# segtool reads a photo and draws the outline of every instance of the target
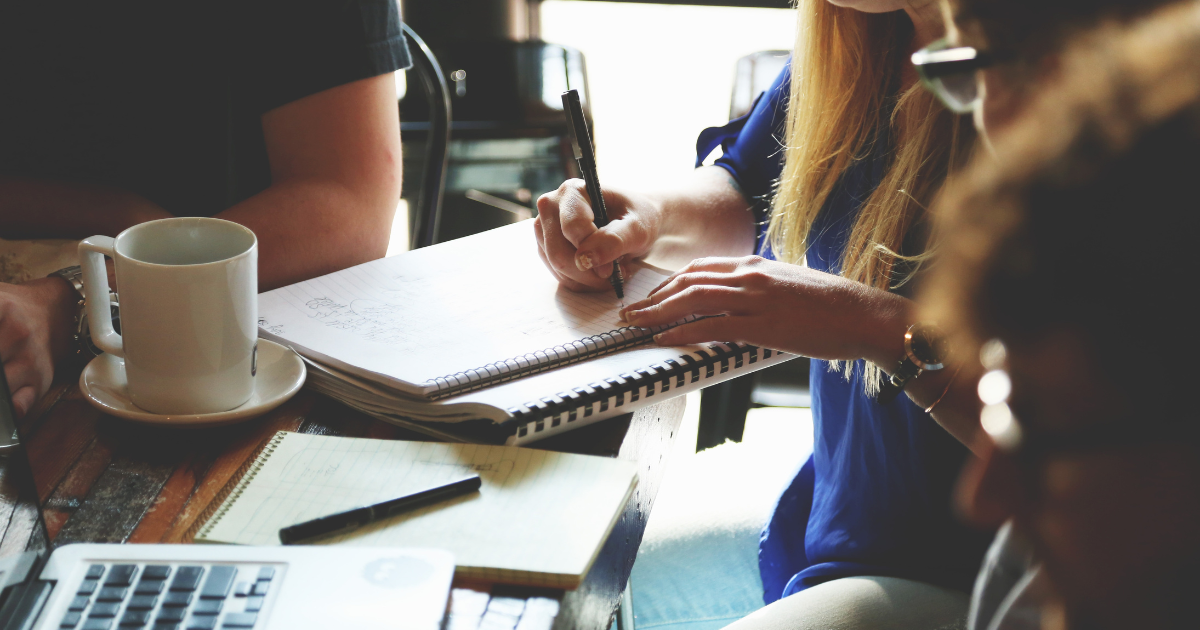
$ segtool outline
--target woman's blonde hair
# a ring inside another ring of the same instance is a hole
[[[808,249],[812,224],[846,171],[857,161],[871,158],[874,142],[888,142],[882,181],[862,204],[842,257],[834,267],[843,276],[879,289],[895,289],[909,280],[926,254],[927,244],[910,237],[952,167],[965,158],[964,148],[972,137],[970,118],[952,115],[918,84],[902,90],[902,74],[908,63],[912,24],[902,10],[875,15],[834,5],[827,0],[796,0],[798,15],[797,41],[791,66],[791,86],[785,141],[784,167],[776,190],[767,237],[775,258],[792,263],[802,262]],[[868,393],[878,391],[879,368],[868,364],[866,378]],[[853,363],[839,366],[848,379]]]

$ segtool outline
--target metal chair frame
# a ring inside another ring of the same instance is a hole
[[[441,220],[441,211],[445,188],[452,115],[451,97],[445,76],[434,54],[425,42],[406,24],[402,24],[402,29],[416,53],[413,58],[413,70],[419,79],[428,100],[430,113],[430,127],[426,145],[426,155],[422,186],[415,205],[411,210],[413,217],[410,247],[416,249],[432,245],[436,242]]]

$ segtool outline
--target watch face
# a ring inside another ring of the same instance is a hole
[[[948,342],[939,329],[931,325],[914,325],[906,336],[906,348],[910,356],[923,370],[937,370],[942,368],[948,352]]]

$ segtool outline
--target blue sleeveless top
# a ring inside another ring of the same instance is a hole
[[[864,575],[906,578],[969,591],[990,537],[960,524],[951,511],[951,489],[968,450],[904,395],[884,406],[865,394],[862,361],[858,361],[849,380],[823,360],[811,359],[810,382],[815,437],[813,453],[782,493],[760,539],[759,564],[767,603],[832,579]],[[758,253],[771,256],[764,238],[770,195],[781,171],[790,71],[787,67],[745,117],[703,132],[697,141],[698,165],[719,145],[724,153],[714,163],[730,172],[751,202],[759,222]],[[858,210],[882,179],[891,145],[878,141],[867,156],[853,164],[844,174],[812,226],[807,261],[811,268],[836,274]]]

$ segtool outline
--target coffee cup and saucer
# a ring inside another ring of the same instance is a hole
[[[244,226],[220,219],[183,217],[153,221],[133,226],[115,237],[93,236],[79,243],[84,286],[89,297],[109,295],[105,256],[113,258],[120,299],[120,333],[114,330],[107,300],[90,299],[87,307],[93,344],[105,352],[87,364],[80,377],[80,389],[90,404],[107,414],[142,423],[196,428],[236,423],[262,415],[290,399],[303,386],[307,372],[301,358],[289,348],[257,337],[257,238]]]

